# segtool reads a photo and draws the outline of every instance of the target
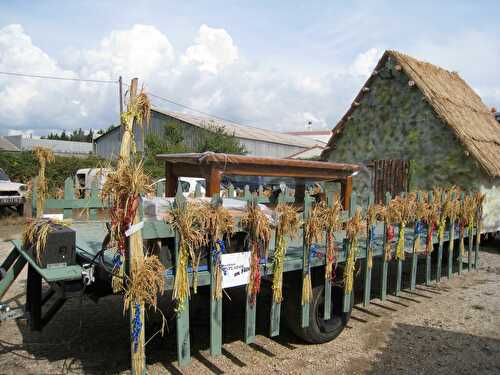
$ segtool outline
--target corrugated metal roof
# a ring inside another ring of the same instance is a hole
[[[207,129],[214,126],[223,126],[229,134],[234,134],[235,137],[240,138],[280,144],[308,148],[313,147],[319,143],[310,139],[309,139],[288,134],[276,132],[249,126],[242,125],[227,121],[215,118],[197,116],[185,113],[163,110],[154,107],[152,110],[162,114],[167,115],[195,126]]]
[[[30,138],[19,136],[7,136],[6,139],[13,138],[13,141],[17,141],[16,143],[20,144],[20,150],[31,150],[35,147],[39,146],[52,149],[55,153],[64,154],[87,154],[92,153],[93,149],[93,143],[68,141],[56,140],[44,139]]]
[[[15,145],[8,140],[3,137],[0,137],[0,150],[3,151],[20,151]]]

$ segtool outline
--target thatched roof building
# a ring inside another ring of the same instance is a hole
[[[398,52],[389,50],[384,53],[371,75],[334,129],[332,137],[322,154],[322,160],[365,164],[367,173],[361,177],[357,187],[364,194],[378,189],[399,193],[386,184],[391,171],[379,170],[382,165],[398,165],[379,162],[388,160],[410,164],[414,167],[408,173],[414,188],[428,189],[436,186],[459,186],[466,190],[481,189],[488,194],[487,200],[497,206],[496,226],[500,229],[500,125],[496,120],[495,115],[474,91],[458,74]],[[393,186],[402,186],[392,181]],[[489,210],[490,218],[493,211]]]

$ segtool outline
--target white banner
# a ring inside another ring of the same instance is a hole
[[[237,252],[239,253],[223,254],[221,256],[221,264],[223,273],[222,282],[222,287],[225,288],[233,287],[248,284],[249,280],[250,270],[250,252]]]

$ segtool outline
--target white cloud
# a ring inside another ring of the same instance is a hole
[[[238,58],[238,48],[234,45],[232,37],[228,34],[226,30],[213,28],[203,24],[200,28],[194,45],[189,47],[182,58],[182,61],[187,64],[194,64],[198,65],[199,70],[209,72],[215,74],[222,68],[235,62]]]
[[[381,56],[381,52],[376,48],[371,48],[365,52],[359,54],[356,58],[349,71],[354,75],[358,75],[362,76],[367,77],[371,74]]]

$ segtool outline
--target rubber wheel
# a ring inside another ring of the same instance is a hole
[[[310,304],[310,320],[309,326],[305,328],[301,327],[301,305],[300,298],[301,288],[294,288],[291,292],[290,298],[286,302],[287,323],[292,332],[307,343],[316,344],[322,344],[333,340],[342,332],[350,318],[351,311],[346,313],[342,312],[343,290],[340,288],[332,287],[332,311],[330,320],[324,320],[324,284],[313,287],[312,300]]]

